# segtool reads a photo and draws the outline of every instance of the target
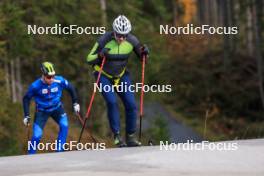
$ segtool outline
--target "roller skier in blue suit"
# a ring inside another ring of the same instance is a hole
[[[62,102],[61,103],[62,92],[65,88],[70,94],[72,99],[74,112],[78,114],[80,110],[80,106],[77,102],[77,97],[76,92],[73,86],[65,79],[61,76],[55,76],[55,72],[53,64],[49,62],[45,62],[41,64],[42,77],[33,82],[30,86],[25,95],[23,99],[24,119],[23,121],[26,126],[30,123],[30,119],[29,108],[31,99],[34,98],[36,106],[35,116],[33,126],[33,132],[31,140],[31,144],[28,148],[28,154],[35,154],[37,149],[32,146],[34,144],[38,145],[42,137],[43,133],[43,129],[49,117],[52,117],[55,122],[59,125],[59,132],[57,140],[57,151],[63,151],[63,145],[66,141],[68,133],[68,119],[67,115],[64,110]]]

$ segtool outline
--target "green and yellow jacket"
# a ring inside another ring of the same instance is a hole
[[[140,56],[140,51],[141,45],[137,38],[133,35],[132,34],[128,34],[125,41],[121,42],[120,44],[115,40],[113,32],[106,32],[105,34],[100,37],[93,47],[91,51],[88,55],[87,57],[87,61],[88,63],[93,65],[95,70],[98,71],[100,68],[101,60],[102,59],[98,58],[98,54],[103,48],[107,48],[109,51],[106,55],[106,61],[102,73],[108,77],[112,78],[113,77],[121,77],[125,71],[128,61],[130,54],[131,54],[133,50],[139,58]]]

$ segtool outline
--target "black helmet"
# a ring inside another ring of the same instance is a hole
[[[53,64],[50,62],[43,62],[41,65],[41,70],[43,74],[43,75],[47,75],[51,76],[55,75],[55,70]]]

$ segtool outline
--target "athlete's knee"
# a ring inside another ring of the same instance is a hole
[[[137,110],[136,103],[133,101],[129,101],[126,103],[126,107],[125,107],[127,111],[132,112],[136,112]]]
[[[35,140],[40,140],[43,134],[43,130],[37,125],[34,125],[32,138]]]
[[[107,100],[107,106],[111,108],[117,106],[118,104],[118,103],[117,99],[111,99]]]
[[[68,123],[61,123],[60,125],[60,129],[63,130],[68,130]]]
[[[66,114],[63,114],[59,123],[60,129],[63,130],[67,130],[68,128],[68,119]]]

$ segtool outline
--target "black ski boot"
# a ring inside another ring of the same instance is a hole
[[[128,147],[134,147],[141,146],[141,142],[140,142],[136,140],[135,133],[131,134],[127,134],[126,137],[126,142]]]
[[[114,134],[114,144],[118,147],[126,147],[127,145],[126,144],[122,139],[120,135],[121,134]]]

